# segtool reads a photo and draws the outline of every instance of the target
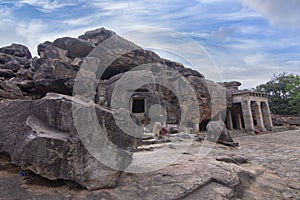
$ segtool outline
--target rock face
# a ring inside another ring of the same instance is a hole
[[[233,102],[232,95],[232,94],[237,92],[239,91],[238,88],[241,84],[241,83],[237,81],[234,81],[230,82],[225,82],[221,83],[226,89],[227,105],[229,107],[231,107]]]
[[[212,98],[208,87],[212,86],[207,81],[203,75],[196,71],[185,67],[182,64],[161,58],[152,51],[145,50],[129,41],[104,28],[86,32],[86,33],[76,38],[65,37],[59,38],[52,42],[46,41],[38,46],[38,53],[39,57],[32,58],[28,49],[22,45],[18,45],[14,44],[8,47],[4,47],[0,49],[0,81],[3,81],[0,86],[0,101],[3,99],[38,99],[46,95],[47,92],[52,92],[69,95],[72,95],[73,91],[74,80],[81,66],[87,55],[93,51],[97,45],[101,44],[105,40],[110,39],[111,46],[116,47],[115,50],[119,52],[125,52],[123,55],[117,57],[107,66],[103,63],[100,64],[100,68],[108,67],[99,78],[96,73],[96,78],[104,80],[98,86],[98,90],[95,94],[95,101],[101,105],[109,104],[110,97],[111,93],[105,94],[105,91],[112,91],[114,86],[110,84],[119,80],[122,74],[138,66],[148,64],[151,70],[151,65],[163,65],[176,72],[189,81],[189,83],[195,91],[200,113],[198,122],[209,120],[214,113],[212,110],[212,104],[217,105],[210,101]],[[179,121],[181,116],[178,110],[178,103],[175,96],[168,89],[149,86],[150,96],[152,91],[157,90],[160,101],[166,108],[168,112],[168,123],[175,123]],[[113,57],[115,52],[105,52],[107,58]],[[125,51],[128,45],[134,50],[130,52]],[[100,104],[99,101],[100,95],[102,99]],[[124,46],[117,46],[122,43]],[[3,88],[1,85],[7,85]],[[157,101],[152,102],[157,104]]]
[[[0,133],[0,152],[5,152],[10,155],[12,162],[20,166],[24,169],[28,169],[42,176],[52,180],[61,179],[70,180],[74,181],[91,190],[106,187],[114,187],[121,173],[120,170],[124,170],[131,162],[131,150],[137,147],[139,140],[123,133],[113,121],[113,117],[110,111],[97,107],[95,108],[99,122],[107,122],[101,126],[106,127],[105,134],[110,141],[118,147],[124,150],[122,154],[114,154],[108,153],[116,163],[117,169],[113,169],[103,164],[94,157],[86,148],[83,144],[81,139],[74,126],[74,121],[72,115],[72,104],[75,104],[78,112],[84,115],[90,108],[90,105],[67,96],[49,93],[46,97],[36,101],[28,100],[22,101],[18,100],[5,102],[0,104],[0,124],[1,128]],[[107,138],[101,138],[104,142]]]
[[[182,199],[187,200],[222,199],[228,199],[241,198],[242,196],[244,185],[249,184],[255,175],[250,171],[233,164],[229,164],[208,159],[206,161],[198,159],[197,156],[188,155],[182,158],[176,163],[158,171],[145,174],[135,174],[130,176],[122,175],[120,182],[118,187],[109,192],[112,199]],[[129,181],[132,184],[128,184]]]
[[[211,118],[211,105],[212,105],[210,93],[208,87],[214,83],[209,84],[202,74],[193,70],[179,67],[177,67],[181,70],[175,71],[175,75],[163,77],[161,71],[155,72],[151,71],[151,76],[141,72],[135,71],[129,74],[127,80],[144,80],[146,85],[136,89],[131,98],[143,98],[147,100],[144,119],[146,122],[150,120],[149,111],[152,105],[158,104],[164,107],[167,115],[166,122],[171,124],[180,123],[183,113],[189,113],[189,116],[185,116],[185,118],[192,122],[197,123]],[[111,77],[106,83],[105,97],[109,107],[111,100],[120,101],[120,96],[113,97],[113,92],[118,81],[125,75],[122,73]],[[128,91],[129,89],[125,85],[119,84],[117,86],[117,91]],[[124,105],[121,106],[125,108],[131,107],[128,104],[130,97],[124,96]],[[194,105],[198,109],[199,113],[195,113],[195,109],[190,105]],[[146,84],[146,83],[151,81],[155,82],[151,84]],[[163,87],[165,83],[169,87]],[[127,85],[135,85],[129,83]],[[160,80],[166,80],[164,82]]]

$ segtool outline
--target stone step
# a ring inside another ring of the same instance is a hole
[[[168,143],[172,141],[169,139],[150,139],[148,140],[144,140],[142,141],[142,145],[148,145],[157,144]]]

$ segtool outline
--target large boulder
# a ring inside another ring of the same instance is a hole
[[[15,76],[13,71],[9,69],[1,69],[0,67],[0,77],[9,78],[11,78]]]
[[[212,115],[211,109],[212,105],[210,92],[205,77],[200,73],[194,70],[185,67],[180,63],[160,58],[158,55],[151,51],[145,50],[131,42],[117,35],[113,32],[102,28],[87,32],[77,39],[68,37],[60,38],[53,42],[46,42],[39,45],[38,50],[40,58],[34,62],[35,73],[33,79],[37,90],[43,95],[49,92],[53,92],[70,95],[73,91],[74,80],[78,71],[89,58],[99,58],[100,61],[97,66],[92,66],[89,68],[96,68],[96,79],[108,80],[106,83],[106,88],[109,88],[109,92],[105,94],[108,106],[110,104],[111,94],[115,82],[122,76],[119,75],[132,70],[139,66],[145,66],[155,73],[161,71],[159,67],[152,67],[159,65],[168,67],[170,72],[172,70],[187,80],[194,89],[196,95],[194,95],[198,101],[200,114],[198,121],[209,120]],[[167,107],[168,115],[168,122],[173,123],[177,123],[180,116],[177,99],[168,89],[158,88],[149,85],[145,86],[150,92],[156,90],[161,91],[155,96],[159,96],[163,105]],[[178,88],[182,88],[179,77],[172,77],[169,81],[174,82],[174,86],[178,85]],[[98,86],[99,91],[105,90],[103,86]],[[185,89],[181,89],[181,92],[184,96],[186,93]],[[191,108],[184,106],[186,111]],[[94,99],[100,95],[96,93]],[[213,105],[218,105],[218,101]],[[185,104],[190,105],[187,101]]]
[[[98,45],[105,40],[115,35],[116,35],[116,33],[112,31],[106,29],[102,27],[103,28],[95,29],[97,30],[88,31],[84,34],[80,36],[79,35],[79,39],[85,40],[92,43],[96,46]]]
[[[30,59],[28,59],[25,57],[17,57],[17,56],[4,53],[1,53],[0,51],[0,69],[7,69],[11,70],[15,73],[21,68],[27,69],[31,67],[30,64]]]
[[[1,81],[0,79],[0,100],[3,99],[25,99],[25,98],[19,86],[18,87],[15,83],[8,81]]]
[[[210,105],[208,106],[210,110],[210,116],[206,119],[209,120],[214,118],[218,118],[217,119],[221,116],[223,117],[222,120],[225,120],[224,115],[225,117],[225,112],[227,107],[226,94],[226,90],[224,86],[223,88],[223,85],[216,83],[210,80],[205,80],[205,82],[209,92],[209,95]]]
[[[45,94],[48,92],[54,92],[58,93],[71,95],[72,93],[72,88],[67,87],[67,82],[74,78],[75,77],[77,72],[76,69],[72,68],[69,64],[57,59],[47,59],[39,66],[35,73],[33,77],[34,82],[37,89],[40,93]]]
[[[48,41],[39,45],[38,48],[39,59],[35,59],[33,63],[35,71],[35,74],[33,78],[37,90],[44,95],[48,92],[53,92],[72,95],[74,79],[84,60],[90,53],[97,54],[90,57],[97,57],[98,51],[94,50],[97,45],[111,37],[113,37],[107,42],[111,48],[107,48],[105,52],[100,52],[101,54],[105,54],[105,60],[101,60],[98,67],[100,71],[105,70],[98,79],[108,79],[115,75],[128,71],[142,64],[162,62],[160,57],[153,52],[144,50],[131,42],[119,36],[112,32],[102,28],[92,31],[87,32],[83,35],[79,36],[79,39],[67,37],[56,39],[53,43]],[[127,52],[128,47],[135,50],[131,52]],[[117,54],[114,50],[118,50]],[[110,61],[107,64],[106,61]]]
[[[71,58],[80,57],[80,58],[85,57],[88,55],[95,46],[91,43],[84,40],[67,37],[63,37],[65,38],[60,38],[54,41],[53,44],[55,46],[62,49],[67,50],[66,55]]]
[[[300,126],[300,117],[294,116],[290,117],[285,117],[284,120],[286,123],[292,126]]]
[[[39,98],[35,89],[34,83],[32,79],[34,74],[34,70],[31,64],[32,63],[31,54],[28,49],[28,48],[22,45],[17,44],[13,44],[10,46],[1,48],[0,51],[0,99],[12,99]]]
[[[150,120],[149,112],[152,106],[158,104],[165,108],[166,114],[166,122],[172,124],[178,124],[181,122],[186,125],[192,123],[198,123],[206,119],[210,119],[211,115],[210,104],[211,106],[210,98],[210,94],[204,77],[198,72],[188,69],[177,71],[176,69],[169,67],[168,73],[174,73],[172,74],[164,76],[162,72],[165,66],[159,63],[156,63],[156,68],[157,72],[153,71],[149,74],[144,71],[132,71],[115,75],[106,82],[106,99],[110,107],[111,100],[118,102],[121,98],[128,98],[122,101],[127,105],[121,106],[124,108],[130,108],[130,100],[131,96],[126,95],[120,91],[126,91],[133,92],[134,99],[140,97],[146,99],[145,115],[144,116],[146,123]],[[128,88],[134,86],[136,82],[141,82],[145,84],[138,88]],[[124,83],[124,79],[127,80],[126,84],[122,84],[118,82],[120,81]],[[167,82],[165,87],[163,81]],[[174,65],[179,66],[175,62]],[[172,66],[169,62],[168,65]],[[115,95],[117,94],[123,94],[121,95]],[[146,70],[152,70],[150,69],[145,69]]]
[[[96,189],[115,186],[119,177],[124,169],[132,162],[131,152],[139,145],[140,138],[128,135],[121,130],[114,121],[114,117],[112,111],[82,101],[73,97],[50,93],[45,97],[37,101],[29,100],[17,100],[5,102],[0,104],[0,138],[0,152],[5,152],[9,154],[13,163],[51,180],[61,179],[74,181],[91,190]],[[103,130],[101,133],[88,123],[94,117],[90,114],[94,109],[96,118]],[[87,145],[90,140],[99,142]],[[80,121],[75,116],[85,116]],[[75,109],[75,115],[72,115],[72,108]],[[82,135],[84,129],[86,135]],[[80,129],[81,134],[76,130]],[[75,123],[80,123],[77,127]],[[98,134],[96,137],[92,134]],[[114,148],[119,149],[114,151]],[[104,145],[111,144],[110,146]]]
[[[238,92],[239,91],[238,87],[241,86],[241,83],[237,81],[232,81],[228,82],[223,82],[219,84],[223,85],[226,89],[227,105],[227,107],[232,107],[233,103],[233,94]]]
[[[32,58],[31,57],[31,54],[29,50],[26,46],[18,44],[12,44],[12,45],[5,47],[0,48],[0,53],[3,53],[16,56],[17,57],[24,57],[28,59]]]
[[[280,116],[276,116],[272,115],[272,124],[275,126],[283,126],[284,125],[284,121],[283,120]]]
[[[230,134],[226,128],[226,126],[223,121],[210,121],[207,125],[206,130],[207,128],[207,140],[209,140],[209,141],[223,144],[233,146],[238,146],[238,143],[233,141],[232,136],[231,138]]]
[[[135,46],[136,49],[134,51],[126,53],[122,55],[117,57],[107,68],[103,74],[101,78],[104,79],[108,79],[118,74],[129,71],[137,67],[142,65],[149,64],[149,68],[151,64],[159,63],[163,63],[161,59],[157,54],[153,52],[148,50],[144,50],[132,43],[132,44],[129,45]],[[126,43],[129,42],[120,37],[116,36],[116,42],[122,44],[122,43]],[[123,50],[123,51],[127,49],[125,45]],[[110,56],[109,53],[108,56]]]

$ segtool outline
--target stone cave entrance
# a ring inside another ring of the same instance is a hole
[[[145,113],[145,99],[143,98],[133,98],[132,101],[132,113]]]

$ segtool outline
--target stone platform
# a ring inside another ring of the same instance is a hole
[[[115,199],[121,200],[130,199],[192,199],[196,200],[207,199],[244,199],[249,200],[272,199],[300,199],[300,149],[299,145],[300,137],[300,130],[296,130],[252,136],[246,136],[233,138],[240,143],[240,147],[230,147],[218,144],[215,147],[206,158],[200,160],[197,156],[197,151],[203,142],[194,142],[188,152],[182,155],[180,159],[167,167],[154,172],[143,174],[124,173],[121,177],[117,187],[112,189],[105,189],[90,192],[71,182],[59,181],[49,181],[33,174],[28,174],[24,178],[19,175],[19,168],[6,163],[5,156],[1,155],[0,170],[0,200],[21,199]],[[148,152],[138,152],[140,157]]]

